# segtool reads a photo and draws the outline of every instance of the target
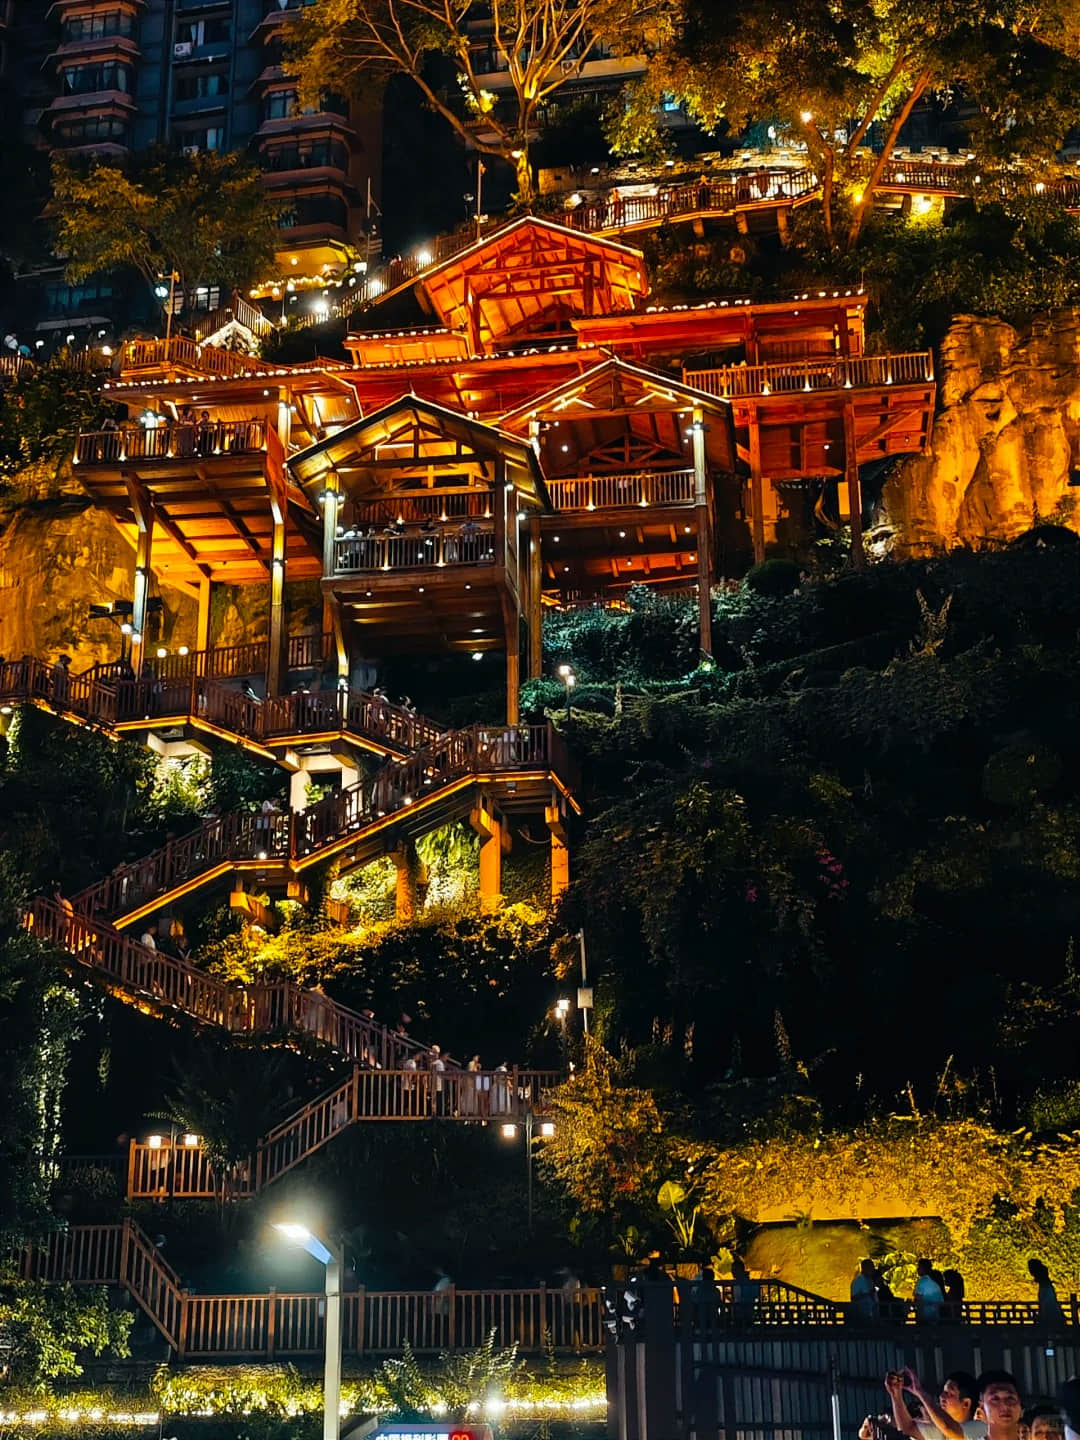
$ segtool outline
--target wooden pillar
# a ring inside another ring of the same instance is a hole
[[[210,650],[210,640],[212,597],[212,580],[207,574],[200,578],[199,587],[197,623],[195,647],[196,651],[203,652]]]
[[[765,558],[764,500],[761,461],[760,430],[756,410],[750,414],[749,423],[751,529],[755,564],[761,563]]]
[[[284,502],[275,497],[271,504],[273,529],[270,574],[270,601],[269,638],[266,679],[267,697],[280,695],[283,687],[286,667],[286,649],[287,639],[284,595],[286,539]]]
[[[482,799],[470,814],[470,823],[480,838],[479,863],[479,890],[481,906],[488,910],[497,909],[501,898],[501,870],[503,849],[506,839],[502,819],[491,803]]]
[[[709,528],[704,411],[700,405],[695,405],[692,414],[692,437],[694,470],[697,541],[697,563],[699,618],[699,647],[702,655],[711,655],[711,542]]]
[[[528,574],[529,578],[528,609],[529,644],[528,659],[528,678],[537,678],[542,674],[543,664],[542,636],[543,632],[542,578],[542,541],[540,516],[534,515],[530,518],[529,535]]]
[[[844,437],[845,477],[850,515],[851,543],[851,554],[855,569],[865,569],[866,563],[862,527],[862,501],[857,452],[857,441],[853,403],[849,402],[844,405]]]
[[[787,248],[790,244],[791,235],[790,228],[790,216],[788,207],[779,207],[776,212],[778,234],[783,247]]]
[[[133,584],[133,592],[131,664],[137,676],[141,668],[147,640],[146,631],[149,594],[152,571],[153,507],[145,487],[137,478],[125,474],[125,480],[137,529],[136,551]]]
[[[557,902],[568,887],[570,877],[568,844],[562,815],[558,803],[546,807],[545,816],[550,833],[551,853],[551,898],[553,903]]]

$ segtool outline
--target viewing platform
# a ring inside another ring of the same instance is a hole
[[[934,382],[933,353],[927,351],[876,355],[818,357],[762,364],[736,365],[706,369],[683,369],[684,383],[713,396],[725,399],[803,394],[810,392],[878,388],[895,385],[928,385]]]

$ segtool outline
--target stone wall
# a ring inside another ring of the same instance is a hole
[[[896,528],[899,553],[922,554],[959,545],[977,546],[1013,539],[1041,519],[1064,518],[1075,528],[1073,478],[1080,480],[1080,310],[1068,309],[1043,317],[1021,331],[999,320],[957,315],[944,339],[938,362],[939,410],[934,422],[931,452],[902,462],[885,483],[883,498],[889,522]]]

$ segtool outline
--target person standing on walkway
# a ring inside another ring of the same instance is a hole
[[[1057,1333],[1064,1329],[1065,1322],[1062,1308],[1048,1270],[1044,1262],[1034,1257],[1028,1261],[1028,1270],[1037,1287],[1038,1323],[1043,1329],[1052,1333]]]

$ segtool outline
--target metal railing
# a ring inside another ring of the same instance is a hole
[[[656,505],[694,504],[694,473],[692,469],[581,476],[548,480],[547,489],[555,511],[587,511]]]
[[[76,441],[74,463],[97,464],[143,459],[203,459],[221,456],[265,451],[267,443],[267,419],[258,415],[245,420],[176,422],[152,426],[132,424],[90,432],[80,432]]]
[[[476,529],[473,534],[437,529],[430,533],[414,532],[391,536],[342,536],[335,540],[335,573],[341,575],[471,565],[495,565],[496,559],[494,529]]]
[[[683,371],[683,382],[718,398],[731,398],[855,388],[873,388],[896,384],[930,384],[934,378],[933,354],[928,351],[868,356],[817,358]]]

